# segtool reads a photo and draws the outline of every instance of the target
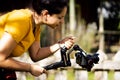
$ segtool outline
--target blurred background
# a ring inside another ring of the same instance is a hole
[[[70,35],[74,35],[76,38],[77,36],[77,43],[87,51],[90,52],[95,52],[98,50],[99,46],[100,39],[100,35],[101,33],[104,37],[104,43],[103,45],[105,53],[110,54],[108,53],[113,53],[117,52],[120,45],[120,9],[120,1],[118,0],[69,0],[70,2],[68,8],[68,12],[66,17],[65,18],[65,22],[63,26],[58,29],[55,30],[49,29],[45,27],[43,30],[43,35],[41,36],[43,41],[40,43],[44,46],[52,44],[64,37]],[[101,28],[102,26],[103,30],[101,32]],[[43,36],[45,35],[49,34],[48,35],[50,36]],[[52,39],[54,40],[51,40]]]
[[[67,36],[74,35],[77,39],[76,44],[77,44],[84,50],[89,54],[92,54],[98,52],[99,54],[100,59],[99,64],[95,65],[92,70],[91,72],[87,72],[86,70],[81,68],[80,66],[75,63],[75,59],[74,55],[75,53],[72,54],[71,57],[72,66],[67,68],[61,68],[56,70],[52,70],[48,71],[48,75],[44,74],[39,77],[34,77],[28,73],[23,73],[25,72],[19,73],[17,71],[18,76],[18,80],[119,80],[120,78],[120,52],[120,0],[69,0],[69,4],[67,13],[64,24],[62,25],[58,28],[54,30],[44,25],[41,28],[41,43],[42,47],[47,46],[48,46],[55,43],[61,39]],[[60,61],[60,52],[56,52],[54,55],[41,61],[36,63],[37,64],[41,66],[45,66],[49,64],[53,63],[57,61]],[[2,6],[3,8],[4,4],[9,5],[6,8],[9,6],[10,10],[16,5],[13,4],[9,2],[11,1],[7,0],[1,0],[0,3],[4,3],[3,5],[0,5],[0,9],[2,12]],[[24,54],[19,58],[16,59],[21,60],[27,62],[34,63],[29,59],[28,55]],[[20,6],[17,8],[24,7],[24,5],[19,5],[22,4],[22,1],[18,2],[20,1],[12,0],[17,2],[15,4]],[[25,0],[26,4],[31,0]],[[8,1],[5,3],[4,2]]]
[[[52,44],[53,44],[66,36],[72,35],[76,37],[77,39],[76,45],[77,44],[89,54],[90,52],[91,54],[94,53],[99,52],[100,54],[100,58],[99,65],[95,65],[93,69],[93,71],[89,72],[80,69],[80,66],[76,68],[77,67],[73,67],[69,69],[57,70],[58,72],[54,71],[51,75],[47,75],[49,76],[48,80],[119,80],[120,70],[120,58],[119,60],[120,54],[120,0],[69,0],[69,3],[67,15],[66,15],[64,24],[62,26],[55,30],[51,29],[48,29],[48,27],[43,27],[42,32],[43,30],[41,37],[42,41],[41,42],[42,46],[46,46]],[[73,59],[75,59],[74,54],[70,57]],[[51,76],[54,78],[50,79],[50,77]],[[58,76],[57,74],[59,74],[59,76]],[[56,78],[57,76],[59,77],[57,78]]]

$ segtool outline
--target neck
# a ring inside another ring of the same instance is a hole
[[[34,21],[36,25],[41,25],[42,23],[42,17],[35,12],[33,10],[32,16]]]

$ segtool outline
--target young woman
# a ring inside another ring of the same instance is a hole
[[[29,72],[34,76],[38,76],[45,72],[46,72],[46,70],[38,65],[31,64],[23,62],[18,61],[13,59],[12,57],[18,57],[24,53],[24,52],[28,51],[31,58],[35,62],[45,58],[53,54],[63,46],[66,46],[69,50],[74,43],[74,37],[67,37],[60,41],[48,47],[40,47],[40,25],[45,24],[54,29],[54,28],[58,27],[64,22],[64,18],[66,14],[68,1],[66,0],[33,0],[29,8],[12,10],[13,11],[8,12],[0,17],[0,69],[0,80],[7,80],[6,78],[4,79],[3,79],[5,75],[1,75],[6,71],[6,69],[11,72],[14,71],[22,71]],[[6,77],[8,78],[9,76]]]

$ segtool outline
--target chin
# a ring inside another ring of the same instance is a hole
[[[48,25],[53,29],[55,29],[59,26],[52,26]]]
[[[48,26],[53,29],[56,27],[52,26]]]

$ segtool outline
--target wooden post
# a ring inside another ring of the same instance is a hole
[[[99,17],[99,50],[98,51],[100,60],[99,63],[101,63],[105,61],[106,59],[107,61],[107,56],[104,52],[104,20],[102,12],[102,8],[100,8]],[[105,77],[109,74],[105,71],[95,71],[95,80],[107,80],[107,77]]]
[[[87,70],[83,69],[80,65],[77,64],[75,59],[70,60],[72,61],[72,67],[74,68],[75,74],[75,80],[88,80],[88,74]]]
[[[113,61],[117,61],[120,62],[120,49],[115,55],[113,58]],[[120,79],[120,71],[115,71],[114,74],[114,80],[116,80]]]
[[[88,80],[88,72],[85,70],[75,70],[75,80]]]
[[[55,80],[67,80],[67,71],[65,70],[59,70],[61,71],[57,71],[55,75]]]
[[[70,0],[70,7],[69,5],[70,9],[69,11],[70,11],[69,13],[70,17],[69,15],[70,19],[69,17],[70,21],[69,19],[70,23],[70,33],[73,34],[74,32],[76,23],[75,18],[75,0]]]
[[[108,72],[106,71],[95,71],[95,75],[93,76],[95,76],[94,80],[108,80]]]
[[[95,71],[94,80],[107,80],[107,77],[105,76],[109,76],[108,75],[107,71]],[[98,64],[94,64],[96,65],[93,67],[93,69],[98,66],[99,66],[99,64],[101,64],[102,63],[107,60],[107,55],[103,52],[100,50],[97,52],[99,53],[99,57],[100,59],[98,63],[100,63]],[[103,66],[102,65],[102,67],[103,67]]]
[[[39,77],[35,77],[34,80],[47,80],[47,75],[45,74],[40,75]]]
[[[99,17],[99,34],[100,38],[99,47],[100,50],[104,51],[104,20],[102,12],[102,8],[100,8]]]

